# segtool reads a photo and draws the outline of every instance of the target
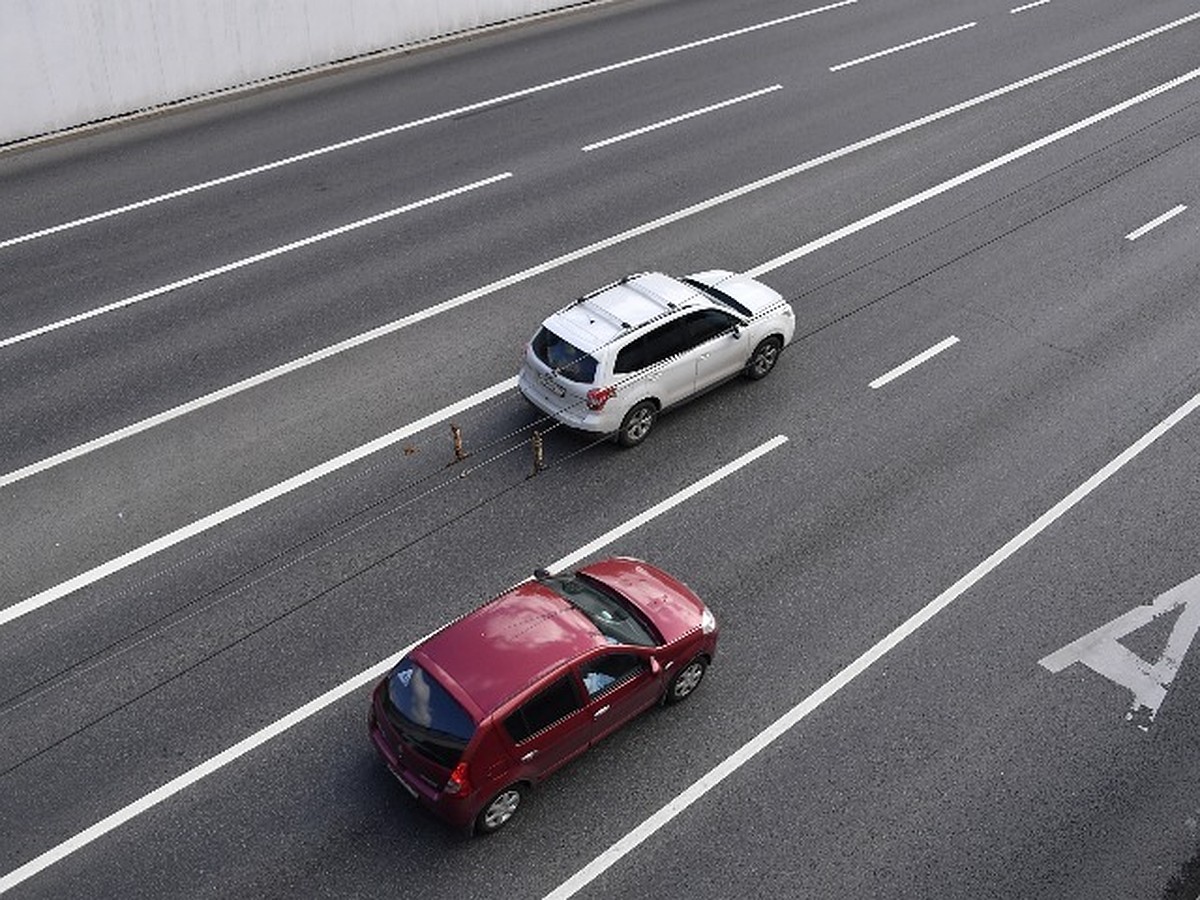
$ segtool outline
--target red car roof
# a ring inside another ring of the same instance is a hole
[[[438,632],[414,651],[414,655],[424,655],[452,677],[484,714],[489,714],[544,673],[607,642],[587,617],[550,589],[533,580],[519,585]]]

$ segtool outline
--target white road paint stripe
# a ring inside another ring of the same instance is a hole
[[[235,261],[61,320],[0,340],[0,349],[91,319],[260,262],[372,225],[438,202],[487,186],[512,177],[512,172],[506,172],[383,212],[262,252]]]
[[[1052,0],[1035,0],[1035,1],[1009,10],[1010,14],[1017,14],[1033,8],[1048,4]]]
[[[407,317],[400,319],[224,388],[0,477],[0,486],[15,482],[95,450],[365,343],[603,250],[695,215],[791,177],[1090,62],[1200,19],[1198,12],[1081,57],[831,152],[760,180],[515,274]]]
[[[488,401],[514,388],[517,380],[513,377],[492,386],[283,481],[78,575],[0,611],[0,626],[5,624],[219,525],[358,461],[428,428],[446,421],[473,407]]]
[[[0,878],[0,893],[6,892],[110,832],[247,754],[341,699],[382,676],[420,641],[416,641],[328,691],[301,707],[101,820]],[[786,436],[776,436],[618,527],[554,563],[550,570],[559,571],[578,562],[652,520],[787,442]]]
[[[827,701],[937,615],[954,601],[1079,503],[1093,491],[1200,406],[1200,393],[1187,402],[964,576],[757,735],[735,751],[546,896],[543,900],[568,900],[613,866]]]
[[[877,389],[892,381],[935,356],[959,341],[956,336],[950,336],[904,363],[869,383],[870,388]]]
[[[843,0],[821,7],[796,13],[582,72],[390,127],[277,160],[57,225],[0,241],[0,249],[26,242],[242,179],[426,125],[506,103],[569,84],[783,24],[850,5],[858,0]]]
[[[222,752],[187,771],[0,878],[0,893],[4,893],[166,800],[221,769],[363,686],[380,677],[401,659],[419,640],[323,694],[279,720],[270,724]]]
[[[675,494],[639,515],[606,533],[595,540],[550,565],[548,569],[552,573],[561,571],[570,567],[604,547],[713,485],[788,441],[787,436],[779,435],[717,470],[689,487]]]
[[[1155,228],[1183,212],[1187,209],[1186,205],[1181,204],[1168,211],[1125,236],[1127,240],[1132,241],[1137,239]]]
[[[582,147],[581,152],[587,152],[604,147],[709,113],[718,110],[783,89],[781,83],[775,85],[720,102],[649,125],[602,140]]]
[[[1200,69],[1195,69],[1185,74],[1010,152],[866,217],[747,271],[745,274],[755,277],[778,268],[872,225],[905,211],[1078,132],[1189,82],[1200,76]]]
[[[829,72],[835,72],[908,49],[975,27],[976,22],[970,22],[965,24],[934,34],[858,58],[830,67]]]

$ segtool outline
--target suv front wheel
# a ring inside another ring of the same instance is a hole
[[[763,378],[771,372],[777,362],[782,349],[782,341],[777,335],[762,340],[755,349],[744,370],[746,377],[752,380],[758,380]]]
[[[650,432],[656,422],[658,411],[656,404],[652,401],[646,400],[638,403],[629,410],[623,420],[617,434],[618,443],[624,447],[633,447],[643,442]]]

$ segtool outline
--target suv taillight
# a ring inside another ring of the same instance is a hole
[[[616,394],[616,388],[612,386],[602,388],[595,388],[588,391],[586,397],[586,404],[589,409],[595,411],[602,410],[608,399]]]
[[[470,789],[470,784],[468,776],[468,768],[466,762],[459,762],[452,771],[446,783],[443,788],[443,792],[452,795],[463,795],[469,793]]]

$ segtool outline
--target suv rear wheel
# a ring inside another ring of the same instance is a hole
[[[657,418],[658,408],[653,401],[646,400],[638,403],[628,411],[623,420],[617,434],[618,443],[624,447],[633,447],[644,441],[653,427]]]

